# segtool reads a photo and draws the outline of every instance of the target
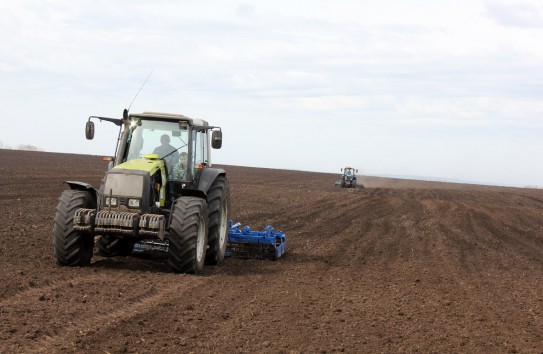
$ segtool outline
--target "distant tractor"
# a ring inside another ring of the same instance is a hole
[[[358,170],[351,167],[346,167],[341,169],[343,173],[341,177],[340,185],[344,188],[356,188],[357,180],[356,173],[358,173]]]
[[[90,116],[86,126],[86,138],[92,140],[94,136],[94,119],[111,122],[120,127],[115,156],[111,160],[99,190],[85,182],[67,181],[68,189],[62,193],[56,210],[54,230],[54,254],[58,265],[65,266],[86,266],[90,264],[96,239],[98,254],[105,257],[126,256],[135,252],[161,251],[167,254],[169,267],[176,273],[199,273],[205,264],[215,265],[223,261],[227,245],[230,216],[230,202],[229,185],[224,169],[211,168],[210,148],[222,148],[222,133],[220,127],[209,126],[206,121],[187,117],[179,114],[153,113],[130,114],[124,110],[122,119]]]

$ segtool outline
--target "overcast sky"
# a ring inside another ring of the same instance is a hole
[[[110,122],[96,123],[96,140],[86,141],[83,128],[89,115],[120,117],[150,73],[149,80],[132,105],[130,112],[157,111],[179,113],[223,126],[223,149],[214,151],[214,163],[337,173],[348,164],[364,175],[420,176],[507,185],[543,185],[543,2],[539,0],[479,0],[283,1],[127,1],[94,0],[1,1],[0,21],[0,92],[1,112],[0,146],[34,145],[46,151],[104,155],[113,155],[117,130]]]

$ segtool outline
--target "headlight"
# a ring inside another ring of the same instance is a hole
[[[110,202],[110,198],[108,197],[106,197],[105,204],[107,206],[117,206],[117,198],[111,198],[111,204]]]
[[[132,208],[139,208],[140,206],[140,199],[132,199],[132,198],[128,200],[128,206]]]

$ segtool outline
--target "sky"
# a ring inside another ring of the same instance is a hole
[[[345,165],[357,168],[362,176],[405,176],[515,186],[543,186],[543,14],[542,0],[444,0],[438,1],[404,0],[359,1],[289,0],[262,1],[194,0],[176,1],[108,0],[76,1],[69,0],[15,1],[0,0],[0,93],[1,111],[0,147],[14,148],[30,144],[46,151],[98,155],[113,155],[118,131],[113,124],[97,121],[95,139],[89,142],[84,135],[85,122],[92,115],[121,118],[124,107],[135,113],[150,111],[179,113],[223,127],[223,149],[213,151],[213,162],[220,164],[338,173]]]

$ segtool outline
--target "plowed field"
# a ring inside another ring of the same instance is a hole
[[[267,223],[287,234],[287,254],[277,261],[227,259],[220,267],[208,267],[198,276],[172,274],[164,259],[144,257],[102,258],[95,253],[90,268],[57,267],[53,258],[52,233],[54,212],[65,180],[81,180],[98,186],[106,165],[96,156],[0,150],[0,353],[199,353],[206,352],[229,353],[331,353],[420,352],[543,353],[543,190],[495,187],[362,177],[358,180],[367,188],[347,189],[332,186],[338,175],[332,174],[225,166],[230,181],[233,219],[260,230]]]

